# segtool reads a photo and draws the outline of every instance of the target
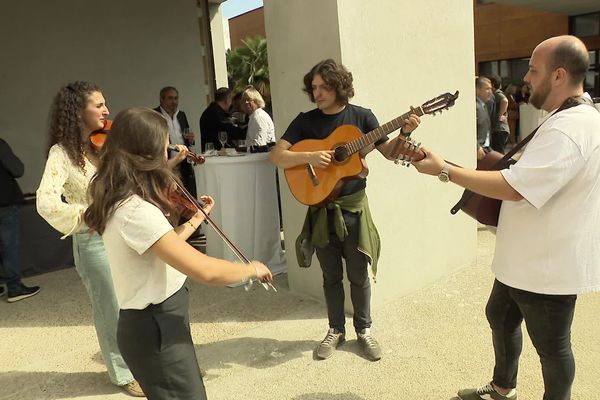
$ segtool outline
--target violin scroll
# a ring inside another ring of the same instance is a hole
[[[203,164],[205,161],[205,157],[198,155],[195,153],[188,150],[186,157],[188,161],[194,165]],[[178,147],[172,144],[168,146],[168,150],[178,152],[180,151]]]

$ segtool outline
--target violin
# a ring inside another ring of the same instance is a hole
[[[103,128],[92,132],[89,137],[92,147],[95,151],[99,151],[103,145],[112,126],[112,120],[105,120]]]
[[[188,152],[186,156],[186,158],[190,163],[194,165],[203,164],[205,161],[205,157],[198,155],[195,153],[188,150]],[[179,152],[179,148],[172,144],[168,146],[168,150]]]
[[[217,234],[225,243],[241,262],[248,265],[250,261],[242,252],[225,234],[221,229],[209,216],[203,209],[206,205],[202,200],[198,200],[187,191],[183,186],[176,182],[173,190],[169,194],[169,198],[184,218],[192,218],[197,212],[201,212],[205,217],[205,222],[213,228]],[[273,284],[269,282],[260,282],[267,291],[270,287],[276,292],[278,291]],[[245,287],[248,291],[253,281],[249,280]]]

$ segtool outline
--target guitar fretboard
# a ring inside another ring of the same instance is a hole
[[[419,116],[425,115],[421,107],[418,107],[384,124],[364,135],[362,135],[358,138],[344,145],[348,150],[351,155],[374,143],[396,130],[402,128],[402,122],[412,114]]]

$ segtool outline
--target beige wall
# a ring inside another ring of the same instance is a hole
[[[362,1],[358,0],[265,0],[265,15],[276,130],[279,137],[297,113],[314,107],[300,90],[302,77],[316,62],[329,57],[341,60],[353,72],[356,94],[353,103],[371,108],[382,124],[443,92],[459,90],[461,94],[454,108],[435,117],[425,116],[414,137],[454,161],[466,166],[474,166],[475,113],[473,80],[474,76],[473,13],[471,0],[454,1],[451,5],[444,0],[417,3],[407,0]],[[472,261],[475,257],[476,224],[463,216],[450,216],[449,209],[461,195],[461,190],[450,184],[442,184],[435,178],[418,175],[414,169],[393,165],[378,154],[370,154],[367,159],[371,171],[368,180],[368,191],[372,212],[382,238],[382,252],[377,283],[374,290],[373,304],[387,301],[428,284]],[[293,199],[283,180],[282,194],[290,286],[294,290],[322,299],[321,276],[316,257],[310,270],[298,269],[293,244],[303,221],[305,209]]]
[[[99,4],[76,0],[59,0],[49,1],[21,0],[4,3],[0,17],[0,53],[2,57],[0,77],[0,135],[7,140],[26,165],[26,175],[19,181],[24,191],[29,192],[36,190],[45,163],[46,121],[52,97],[61,85],[74,80],[92,80],[102,87],[113,118],[119,110],[129,106],[158,106],[158,91],[165,85],[175,85],[180,91],[181,107],[187,114],[192,128],[196,132],[200,113],[206,104],[206,98],[196,6],[196,0],[107,0]]]

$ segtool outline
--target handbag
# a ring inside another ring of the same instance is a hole
[[[451,208],[450,213],[454,215],[461,210],[482,224],[497,227],[502,200],[492,198],[475,193],[467,189],[465,189],[459,201]],[[533,137],[541,125],[539,125],[526,137],[522,140],[510,151],[504,155],[495,151],[488,152],[477,164],[477,170],[485,170],[489,171],[506,169],[511,165],[517,162],[512,157],[526,145]],[[563,103],[552,115],[569,108],[582,104],[592,105],[590,99],[580,96],[576,97],[569,97]]]

